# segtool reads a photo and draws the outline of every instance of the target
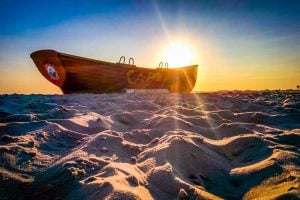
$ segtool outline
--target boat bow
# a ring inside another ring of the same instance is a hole
[[[59,87],[62,87],[65,81],[66,77],[66,73],[64,68],[59,57],[58,52],[57,52],[53,50],[40,50],[34,52],[30,55],[41,74],[48,80]]]

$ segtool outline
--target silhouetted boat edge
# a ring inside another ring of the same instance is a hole
[[[121,92],[127,89],[167,89],[171,92],[191,92],[195,85],[197,77],[198,64],[179,68],[166,68],[162,67],[158,68],[145,68],[135,66],[133,60],[132,64],[114,63],[76,56],[58,52],[54,50],[40,50],[34,52],[30,55],[41,74],[52,83],[61,88],[64,93],[100,93]]]

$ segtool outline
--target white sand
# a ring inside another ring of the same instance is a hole
[[[164,199],[252,199],[256,198],[267,199],[300,199],[300,94],[283,93],[230,93],[188,94],[113,94],[91,95],[84,94],[54,96],[32,95],[0,95],[0,199]]]

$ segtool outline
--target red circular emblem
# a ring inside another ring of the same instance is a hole
[[[54,65],[50,64],[45,64],[44,66],[46,71],[50,78],[54,80],[58,80],[59,78],[59,76],[56,70],[55,69]]]

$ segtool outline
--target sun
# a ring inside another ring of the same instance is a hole
[[[193,60],[193,51],[191,47],[186,43],[182,42],[174,42],[176,43],[172,43],[164,50],[163,57],[166,62],[168,62],[169,67],[179,67],[184,66],[191,65]]]

